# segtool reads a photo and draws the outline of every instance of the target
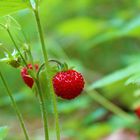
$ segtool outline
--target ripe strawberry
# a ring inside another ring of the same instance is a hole
[[[32,88],[33,84],[34,84],[34,80],[33,79],[28,73],[28,69],[32,69],[33,69],[32,64],[28,64],[28,68],[27,67],[23,67],[21,71],[21,75],[23,80],[28,87]],[[38,64],[33,65],[35,66],[36,71],[37,71],[39,67]]]
[[[82,90],[83,92],[84,84],[85,84],[83,76],[78,72],[74,70],[69,70],[65,71],[59,72],[53,77],[53,84],[56,95],[61,97],[62,98],[67,99],[69,100],[74,98],[81,94]]]
[[[138,117],[139,119],[140,117],[140,106],[135,109],[135,113]]]

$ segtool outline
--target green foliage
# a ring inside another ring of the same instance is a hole
[[[89,85],[89,90],[91,90],[95,88],[101,88],[105,86],[107,86],[114,83],[115,82],[117,82],[126,78],[128,78],[136,73],[140,71],[140,65],[139,63],[128,67],[121,70],[119,70],[115,72],[113,72],[113,73],[106,76],[102,79],[95,82],[90,86]],[[130,83],[130,78],[128,82]]]
[[[7,135],[8,131],[8,127],[4,126],[5,127],[0,127],[0,140],[4,140]]]
[[[139,0],[133,0],[112,1],[108,0],[104,1],[82,0],[73,0],[69,1],[59,0],[42,0],[40,4],[40,13],[46,41],[48,46],[49,56],[50,59],[59,59],[63,62],[67,61],[69,65],[80,71],[85,76],[86,86],[87,86],[85,90],[91,90],[98,89],[101,95],[107,98],[124,110],[136,120],[133,116],[133,106],[137,101],[138,105],[140,101],[139,95],[135,96],[137,91],[139,94],[140,74],[140,54],[139,39],[140,31]],[[79,98],[72,101],[65,101],[58,98],[58,105],[61,116],[62,132],[66,139],[70,138],[74,140],[98,140],[118,129],[129,128],[133,129],[133,124],[126,120],[122,119],[111,113],[105,108],[98,105],[95,98],[95,101],[84,92]],[[21,50],[24,48],[23,45],[25,41],[20,29],[22,28],[27,38],[27,42],[30,43],[34,59],[40,64],[44,63],[41,50],[40,49],[38,36],[33,15],[29,10],[22,10],[30,7],[29,0],[0,0],[0,23],[6,25],[8,20],[10,29],[11,29],[15,39]],[[26,114],[26,119],[32,123],[38,122],[39,115],[40,115],[36,99],[31,90],[26,87],[21,79],[19,69],[14,69],[4,64],[0,64],[0,66],[13,93],[16,100],[24,114]],[[6,124],[8,119],[12,118],[11,111],[9,108],[10,102],[0,80],[0,103],[2,114],[0,123],[3,122]],[[0,43],[12,53],[14,47],[7,34],[1,27],[0,30]],[[45,74],[42,73],[41,79],[44,93],[46,90]],[[16,132],[11,132],[15,134],[9,133],[9,137],[6,139],[19,139]],[[52,109],[49,107],[48,114],[52,120]],[[46,106],[50,106],[50,102],[47,103],[49,96],[45,94],[46,100]],[[0,53],[0,58],[4,58],[4,52],[1,48]],[[7,15],[12,14],[13,17],[11,17],[7,20]],[[40,121],[36,126],[40,127]],[[34,132],[34,133],[39,134],[38,130]],[[109,113],[109,117],[105,116]],[[8,116],[6,120],[4,116]],[[31,127],[34,131],[34,126]],[[100,119],[104,119],[101,122]]]
[[[105,28],[105,24],[101,21],[96,20],[98,21],[96,21],[89,18],[75,18],[77,19],[72,19],[63,23],[56,28],[58,28],[58,32],[64,36],[78,36],[85,39],[85,38],[89,38],[93,36],[98,34],[100,32]],[[87,28],[82,28],[84,27],[89,27]]]
[[[0,16],[2,16],[13,13],[14,12],[24,9],[26,9],[28,6],[28,1],[27,0],[23,1],[25,0],[11,0],[13,1],[9,0],[1,0],[0,3]]]

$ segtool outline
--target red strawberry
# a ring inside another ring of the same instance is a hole
[[[32,88],[33,84],[34,84],[34,80],[33,79],[28,73],[28,69],[32,69],[33,69],[32,64],[28,64],[28,68],[27,67],[23,67],[21,71],[21,75],[25,83],[28,87]],[[37,71],[39,67],[38,64],[33,65],[35,66],[36,71]]]
[[[66,71],[58,72],[53,78],[53,84],[56,95],[61,97],[62,98],[67,99],[69,100],[74,98],[81,94],[82,90],[83,92],[84,84],[85,84],[83,76],[81,75],[82,74],[74,70],[68,70]]]
[[[135,114],[140,118],[140,106],[135,109]]]

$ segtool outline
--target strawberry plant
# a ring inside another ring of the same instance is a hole
[[[89,11],[93,10],[91,3],[100,6],[101,2],[93,2],[92,0],[74,1],[65,1],[60,0],[56,1],[34,0],[0,0],[0,28],[1,32],[0,39],[0,55],[4,56],[0,61],[0,75],[2,91],[5,90],[9,98],[4,99],[8,106],[11,103],[19,121],[25,140],[35,139],[32,135],[32,131],[30,132],[31,124],[34,129],[38,129],[32,123],[28,123],[27,124],[25,114],[31,113],[30,114],[36,113],[37,108],[39,105],[42,117],[43,134],[41,128],[41,135],[43,136],[36,139],[41,139],[50,140],[54,139],[61,140],[69,137],[74,140],[82,140],[99,139],[121,126],[129,128],[128,124],[134,124],[140,118],[140,110],[138,106],[131,110],[129,100],[131,103],[133,99],[139,97],[139,89],[135,97],[131,94],[128,98],[128,95],[121,93],[127,90],[122,85],[128,86],[132,84],[139,86],[139,73],[140,67],[138,62],[131,64],[133,60],[125,60],[129,56],[122,57],[117,42],[112,43],[115,39],[119,39],[122,37],[133,37],[138,34],[136,29],[139,25],[139,18],[133,19],[128,22],[124,22],[128,17],[124,20],[118,19],[107,20],[103,19],[100,21],[96,16],[98,9],[93,12],[87,12],[90,16],[87,18],[83,16],[86,11],[85,8],[90,7]],[[0,139],[4,139],[7,134],[9,125],[8,127],[0,127]],[[104,75],[118,68],[117,62],[121,60],[122,65],[130,64],[124,68],[116,71],[104,77]],[[21,85],[24,85],[23,90],[34,94],[14,94],[14,85],[16,91],[19,90]],[[21,100],[21,96],[27,97],[19,105],[17,101]],[[65,124],[65,117],[73,120],[69,123]],[[130,93],[137,87],[132,87],[126,91]],[[34,112],[28,111],[28,108],[32,107],[36,108]],[[62,112],[65,112],[64,119],[64,123],[61,119]],[[113,7],[110,7],[110,14],[114,13]],[[9,72],[3,70],[3,66],[8,68]],[[105,9],[108,9],[108,4],[104,3]],[[110,47],[116,45],[116,49],[115,51]],[[93,19],[88,18],[94,15],[97,18]],[[132,43],[127,40],[128,46]],[[5,103],[0,100],[0,105]],[[19,109],[24,106],[25,106],[24,110]],[[68,16],[73,19],[67,20]],[[68,10],[71,6],[73,10]],[[111,40],[111,44],[106,44]],[[121,40],[123,45],[127,45]],[[110,49],[105,49],[106,45]],[[131,14],[134,12],[130,12],[127,16]],[[49,24],[47,26],[41,23]],[[16,16],[12,16],[14,12]],[[78,122],[76,126],[74,122]],[[16,137],[20,138],[20,134]],[[75,13],[74,18],[72,13]],[[55,120],[53,125],[52,120]],[[5,35],[7,39],[5,42]],[[101,49],[97,48],[103,46]],[[15,75],[12,74],[14,70]],[[35,103],[37,100],[37,106]],[[79,115],[74,115],[74,113]]]
[[[66,72],[62,70],[59,73],[59,67],[56,66],[55,68],[58,73],[53,77],[51,65],[49,63],[48,54],[46,48],[45,40],[44,35],[41,24],[39,13],[39,1],[34,1],[30,0],[32,1],[23,1],[22,4],[24,5],[28,5],[28,6],[32,11],[34,15],[37,27],[37,29],[44,58],[46,75],[46,86],[48,92],[50,92],[45,94],[51,94],[52,99],[53,103],[55,120],[56,124],[56,134],[57,140],[60,140],[60,129],[59,125],[58,114],[56,98],[55,94],[62,97],[62,98],[69,99],[75,98],[77,96],[81,93],[84,87],[84,80],[81,74],[73,70],[67,70]],[[21,76],[26,85],[31,88],[34,86],[37,88],[37,92],[39,96],[40,108],[41,108],[44,125],[45,140],[49,140],[49,136],[48,125],[47,115],[44,97],[40,81],[39,75],[41,72],[42,68],[38,64],[34,64],[34,60],[30,49],[30,46],[27,42],[25,49],[25,51],[19,49],[19,47],[14,38],[13,34],[10,29],[10,22],[14,21],[15,22],[19,25],[17,21],[12,18],[7,16],[6,19],[6,23],[4,24],[0,24],[2,28],[4,28],[7,32],[14,46],[17,53],[17,54],[14,58],[7,50],[8,53],[5,58],[2,59],[1,62],[6,62],[12,66],[16,68],[20,67],[21,69]],[[4,78],[2,73],[0,73],[1,78],[10,98],[12,102],[13,106],[20,121],[21,126],[25,135],[26,140],[30,139],[23,120],[22,115],[21,115],[16,103],[8,86]],[[27,56],[30,59],[26,59]],[[25,52],[26,58],[24,55]],[[14,1],[13,3],[10,4],[14,4]],[[26,39],[25,35],[24,38]],[[66,82],[69,81],[68,83]],[[55,93],[54,91],[55,88]]]

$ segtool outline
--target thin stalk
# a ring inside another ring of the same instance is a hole
[[[40,103],[40,107],[42,114],[44,128],[45,138],[45,140],[49,140],[48,124],[47,118],[47,114],[44,100],[42,93],[42,92],[39,80],[39,76],[38,75],[37,80],[35,80],[37,88],[37,89],[39,96]],[[30,58],[31,63],[33,67],[34,72],[36,72],[36,70],[34,66],[34,62],[32,54],[30,49],[30,45],[29,47],[28,54]]]
[[[18,46],[15,41],[9,29],[7,27],[6,31],[7,29],[8,34],[14,45],[19,54],[23,61],[26,66],[27,66],[27,64],[19,48],[18,47]]]
[[[41,86],[40,87],[39,77],[37,77],[37,80],[35,80],[36,83],[39,96],[40,103],[40,107],[42,114],[43,122],[44,126],[45,140],[49,140],[48,124],[47,118],[47,114],[44,100],[42,93]],[[33,67],[34,72],[36,72],[34,65],[33,57],[30,49],[30,45],[29,47],[28,54],[29,54],[30,60]]]
[[[34,61],[33,56],[31,52],[31,48],[28,44],[29,49],[28,47],[28,55],[30,60],[33,67],[34,72],[36,72],[34,65]]]
[[[0,76],[3,83],[5,87],[9,97],[10,97],[10,99],[12,103],[13,107],[20,122],[21,127],[24,133],[26,140],[29,140],[29,138],[25,125],[21,114],[17,106],[15,99],[14,99],[10,90],[4,78],[4,77],[0,71]]]
[[[42,114],[43,122],[44,126],[45,140],[49,140],[49,136],[48,127],[47,114],[44,100],[42,93],[41,88],[39,81],[39,79],[38,79],[35,81],[36,83],[39,95],[40,102],[40,106]]]
[[[34,13],[35,17],[38,29],[38,31],[41,43],[42,51],[44,56],[46,67],[49,68],[48,56],[45,43],[43,32],[40,20],[39,14],[37,9],[32,11],[34,11]]]
[[[34,68],[34,63],[32,54],[31,53],[30,48],[28,53],[30,58],[31,63],[33,66]]]
[[[51,84],[50,82],[50,87],[52,95],[52,99],[53,103],[54,112],[56,127],[56,132],[57,140],[60,140],[60,132],[59,119],[58,111],[56,97],[54,91],[52,82],[50,80]]]
[[[50,67],[49,64],[48,57],[46,49],[44,37],[42,28],[39,15],[38,8],[34,9],[33,10],[35,17],[38,29],[38,31],[41,43],[43,54],[45,62],[46,67],[47,81],[47,85],[48,85],[47,87],[52,95],[53,106],[54,110],[55,119],[56,131],[57,140],[60,140],[60,129],[59,124],[58,111],[56,98],[53,88],[52,82],[50,78],[51,76],[49,74]]]
[[[31,52],[31,47],[29,41],[26,36],[23,30],[21,28],[21,32],[24,38],[25,42],[28,47],[27,46],[28,50],[28,52],[27,50],[29,58],[33,67],[34,72],[35,71],[34,62],[33,56]]]
[[[100,104],[104,106],[105,108],[109,110],[113,113],[122,118],[129,120],[133,120],[133,118],[128,114],[121,109],[117,106],[115,105],[107,99],[98,93],[97,91],[93,90],[91,91],[87,91],[87,92],[89,95],[91,97]]]

